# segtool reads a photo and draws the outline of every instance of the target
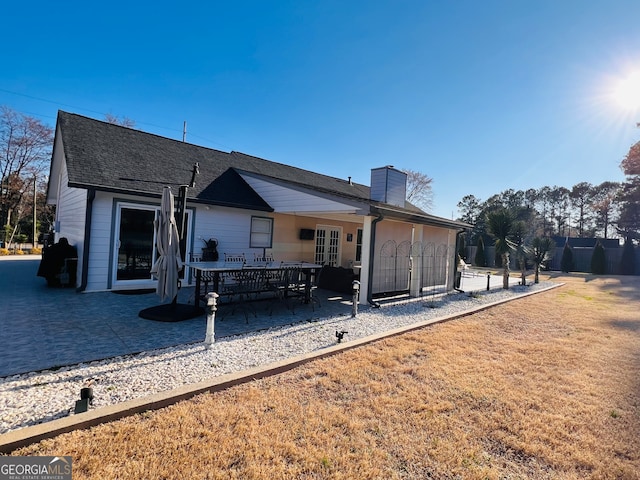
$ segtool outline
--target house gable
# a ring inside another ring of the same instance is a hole
[[[272,206],[275,212],[296,214],[297,213],[315,213],[319,212],[353,214],[363,215],[368,213],[368,204],[365,202],[329,194],[272,178],[245,172],[240,173],[247,182],[268,204]]]

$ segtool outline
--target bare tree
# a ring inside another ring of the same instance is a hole
[[[33,178],[42,176],[49,164],[53,139],[53,130],[38,120],[15,111],[3,105],[0,109],[0,223],[9,227],[12,223],[12,214],[16,214],[21,206],[25,190],[29,185],[33,185]]]
[[[121,117],[121,118],[117,116],[110,113],[106,113],[105,116],[105,121],[112,124],[118,125],[129,128],[135,128],[135,121],[125,116]]]
[[[407,175],[407,189],[406,200],[428,212],[433,208],[433,198],[432,187],[433,179],[425,174],[423,173],[408,169],[401,170]]]

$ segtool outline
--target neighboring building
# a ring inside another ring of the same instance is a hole
[[[390,166],[372,169],[370,187],[236,152],[227,153],[60,111],[57,122],[47,197],[47,203],[56,205],[55,235],[57,239],[64,236],[78,249],[77,291],[96,291],[147,288],[155,286],[149,271],[155,257],[153,221],[159,209],[162,189],[167,184],[177,197],[180,185],[190,183],[194,164],[200,164],[194,187],[188,189],[186,211],[186,251],[199,254],[207,239],[216,238],[219,253],[243,253],[250,259],[257,253],[272,253],[277,260],[296,260],[361,269],[361,302],[392,292],[407,292],[415,296],[430,288],[453,289],[457,234],[470,225],[430,215],[405,201],[406,175]]]

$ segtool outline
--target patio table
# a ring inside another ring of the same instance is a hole
[[[208,274],[213,274],[213,291],[219,293],[220,274],[234,273],[251,270],[256,270],[274,273],[285,270],[290,270],[294,268],[299,269],[304,276],[304,303],[308,304],[311,300],[312,279],[315,274],[322,269],[322,265],[304,262],[288,262],[284,263],[276,262],[264,264],[230,264],[223,261],[202,261],[198,262],[187,262],[185,265],[195,271],[196,279],[194,304],[196,308],[199,306],[203,275]],[[265,292],[270,291],[265,287]]]

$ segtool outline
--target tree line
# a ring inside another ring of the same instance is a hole
[[[617,222],[624,207],[623,194],[623,183],[607,181],[596,186],[584,181],[570,188],[554,186],[545,186],[539,189],[517,190],[509,189],[494,195],[483,201],[473,195],[465,195],[457,205],[459,210],[459,220],[473,225],[472,235],[474,242],[479,235],[487,235],[487,218],[490,213],[504,209],[508,210],[515,219],[526,223],[529,236],[568,236],[584,238],[596,237],[609,238],[617,233]]]
[[[538,260],[545,257],[544,252],[553,249],[552,237],[606,238],[616,237],[625,239],[625,250],[622,263],[626,266],[621,273],[633,273],[633,245],[640,240],[640,142],[636,142],[622,160],[620,166],[626,177],[624,182],[607,181],[595,186],[583,181],[570,188],[554,186],[546,186],[538,189],[518,190],[508,189],[483,201],[472,195],[465,195],[458,204],[459,214],[458,220],[471,224],[473,228],[461,245],[460,254],[465,254],[464,243],[477,245],[479,254],[483,249],[486,241],[491,241],[502,264],[509,260],[509,253],[515,253],[524,272],[527,258],[531,259],[532,251],[536,270],[540,266]],[[595,251],[596,260],[591,270],[600,270],[602,245],[597,243]],[[566,244],[562,263],[571,253]],[[506,269],[505,279],[509,276]]]

